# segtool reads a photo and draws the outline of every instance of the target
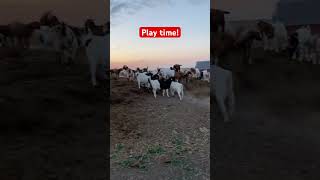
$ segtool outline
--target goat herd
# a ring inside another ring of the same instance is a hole
[[[316,64],[320,64],[320,35],[312,33],[310,26],[301,26],[293,31],[289,31],[287,27],[283,23],[278,21],[274,22],[269,22],[261,20],[253,21],[253,24],[240,24],[236,25],[229,22],[225,21],[225,14],[230,14],[230,12],[214,9],[211,14],[211,30],[212,32],[211,47],[213,70],[213,90],[215,99],[225,121],[230,120],[234,110],[234,102],[233,81],[232,76],[235,76],[232,72],[236,71],[236,65],[229,68],[225,67],[227,55],[240,52],[241,55],[232,60],[240,62],[245,66],[253,63],[252,52],[254,49],[261,48],[265,51],[272,51],[277,54],[282,53],[286,54],[287,59],[293,62],[295,61]]]
[[[316,64],[320,64],[320,38],[318,34],[313,34],[309,26],[303,26],[293,32],[289,32],[283,23],[279,22],[270,23],[265,21],[256,21],[253,26],[243,26],[235,27],[225,22],[224,17],[228,12],[219,10],[215,10],[211,18],[212,32],[211,47],[213,60],[211,62],[215,65],[212,67],[213,75],[213,91],[219,107],[223,115],[225,121],[228,121],[232,115],[234,102],[233,83],[232,73],[233,69],[228,69],[223,68],[224,60],[225,56],[235,51],[241,51],[240,61],[245,65],[253,63],[252,54],[252,50],[256,48],[259,43],[263,45],[263,49],[278,52],[285,51],[289,59]],[[88,59],[91,76],[91,82],[93,86],[97,86],[97,75],[101,75],[101,79],[107,79],[107,75],[106,70],[109,56],[110,23],[100,25],[96,25],[94,21],[90,19],[86,20],[82,28],[71,26],[60,20],[50,12],[42,14],[39,20],[25,24],[16,22],[6,25],[0,25],[0,48],[44,49],[53,51],[57,54],[57,62],[70,64],[75,62],[80,48],[84,48]],[[162,68],[152,71],[145,69],[132,70],[125,66],[124,68],[115,70],[110,70],[110,75],[114,75],[118,77],[125,77],[129,79],[136,79],[140,88],[141,85],[152,88],[155,98],[157,89],[167,91],[167,97],[169,87],[173,87],[172,91],[177,90],[181,100],[183,97],[183,86],[180,84],[183,79],[187,83],[191,77],[210,81],[210,73],[206,70],[201,72],[197,69],[193,68],[180,68],[181,65],[175,65],[170,68]],[[103,68],[98,68],[99,64]]]
[[[176,93],[178,94],[180,100],[182,100],[184,95],[184,90],[182,82],[188,83],[192,79],[204,80],[205,81],[210,82],[210,73],[206,70],[201,71],[197,68],[181,68],[182,65],[176,64],[172,67],[168,68],[158,68],[155,70],[148,70],[148,68],[144,68],[142,69],[138,68],[135,70],[130,69],[125,65],[120,69],[114,69],[110,70],[110,76],[114,78],[125,78],[129,81],[135,80],[138,84],[138,88],[144,87],[152,90],[154,96],[156,99],[156,92],[161,89],[163,97],[166,93],[167,97],[170,97],[169,92],[173,95]]]
[[[95,24],[94,20],[90,19],[86,20],[83,28],[71,26],[60,20],[50,12],[46,12],[40,17],[39,21],[35,21],[27,24],[16,22],[5,25],[0,25],[0,48],[34,49],[48,50],[56,53],[58,63],[63,63],[70,64],[75,62],[80,48],[84,48],[90,65],[91,81],[93,86],[97,86],[96,74],[98,69],[97,66],[102,64],[106,69],[109,58],[109,44],[110,24],[108,23],[99,26]],[[105,71],[102,73],[103,79],[107,78]]]

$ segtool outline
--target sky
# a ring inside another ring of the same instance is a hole
[[[127,64],[130,68],[143,67],[147,67],[150,69],[154,69],[158,67],[170,67],[177,63],[184,65],[181,67],[194,67],[197,60],[198,61],[210,59],[210,0],[163,0],[160,2],[155,0],[144,1],[146,0],[115,0],[111,2],[111,12],[110,56],[111,68],[117,68]],[[139,37],[139,26],[180,26],[182,33],[181,38],[159,38],[153,39],[149,38],[143,39]]]
[[[31,20],[38,20],[40,15],[45,11],[49,10],[53,10],[66,21],[71,24],[82,25],[83,23],[83,19],[88,17],[94,19],[98,22],[105,22],[109,13],[109,9],[107,5],[108,0],[30,0],[26,1],[18,0],[0,0],[0,7],[1,13],[0,20],[0,24],[6,24],[13,21],[18,21],[27,22]],[[280,0],[212,0],[211,7],[219,8],[228,10],[233,13],[227,16],[232,19],[245,19],[266,18],[271,17],[275,3]],[[157,2],[166,3],[170,2],[179,5],[184,5],[183,0],[166,0],[159,0]],[[198,5],[200,1],[205,2],[208,4],[207,0],[184,0]],[[127,0],[127,2],[142,2],[141,0]],[[122,0],[110,0],[111,2],[126,2]],[[155,2],[155,0],[145,0],[144,2]],[[297,0],[281,0],[284,1],[299,1]]]

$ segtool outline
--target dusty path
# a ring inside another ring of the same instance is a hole
[[[186,91],[184,99],[180,101],[177,96],[168,98],[158,94],[157,99],[154,99],[153,95],[142,89],[138,90],[136,83],[118,80],[111,81],[111,95],[112,99],[111,110],[111,142],[112,154],[117,154],[116,144],[123,144],[123,149],[118,159],[112,160],[112,166],[111,179],[181,179],[185,178],[194,179],[209,179],[209,117],[210,109],[208,96],[200,99],[196,98]],[[127,159],[130,155],[135,156],[140,155],[151,156],[150,160],[144,161],[134,160],[126,166],[119,165]],[[150,155],[148,149],[155,148],[162,152]],[[175,152],[179,151],[181,147],[180,159],[174,160]],[[179,141],[178,146],[176,141]],[[208,86],[203,88],[210,88]]]

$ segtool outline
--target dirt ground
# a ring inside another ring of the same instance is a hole
[[[248,67],[245,74],[244,79],[240,82],[236,92],[236,113],[232,122],[224,124],[219,116],[214,116],[213,127],[212,131],[216,132],[211,139],[214,143],[214,159],[213,170],[211,176],[218,180],[223,179],[268,180],[272,179],[274,180],[279,179],[284,180],[319,179],[320,175],[319,171],[320,167],[320,135],[319,131],[320,125],[320,66],[303,63],[293,62],[282,56],[266,54],[260,54],[260,57],[255,64]],[[216,106],[212,106],[212,112],[216,110]]]
[[[159,180],[172,179],[210,179],[209,150],[209,140],[210,130],[209,126],[210,110],[210,88],[207,82],[194,81],[185,86],[185,97],[181,102],[177,96],[168,98],[159,93],[156,100],[151,93],[143,89],[139,90],[136,82],[129,82],[126,80],[117,79],[119,80],[111,80],[111,165],[111,179],[124,180],[132,179],[136,180],[149,179]]]
[[[0,54],[0,106],[1,112],[0,129],[0,179],[11,180],[78,179],[106,179],[107,175],[105,155],[108,151],[106,143],[106,107],[108,87],[92,88],[87,64],[76,64],[71,66],[61,65],[56,62],[54,55],[48,52],[36,51],[22,51],[18,52],[1,49]]]
[[[132,82],[111,80],[111,179],[209,179],[209,135],[211,131],[215,157],[211,177],[218,179],[274,180],[279,179],[283,180],[320,179],[320,157],[319,130],[320,102],[320,66],[301,63],[289,62],[286,58],[272,55],[261,56],[256,64],[249,66],[236,91],[236,113],[232,123],[223,123],[219,116],[213,118],[213,129],[209,129],[209,88],[202,84],[196,85],[194,92],[191,86],[186,87],[186,98],[180,102],[177,96],[170,98],[160,96],[154,99],[152,94],[138,89],[136,84]],[[108,87],[95,88],[91,87],[87,65],[79,64],[68,66],[56,64],[53,54],[40,52],[25,52],[18,56],[13,52],[4,58],[0,50],[0,106],[1,112],[0,129],[0,179],[12,180],[25,179],[39,180],[48,179],[106,179],[105,156],[107,152],[105,119],[108,115],[106,109]]]

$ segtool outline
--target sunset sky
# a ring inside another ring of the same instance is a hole
[[[164,1],[157,3],[159,1],[148,1],[153,3],[142,4],[147,1],[139,1],[141,5],[135,4],[135,8],[128,8],[126,5],[120,13],[116,12],[114,7],[119,7],[120,2],[132,2],[130,1],[118,1],[111,1],[111,36],[110,34],[111,47],[110,56],[111,68],[117,67],[121,67],[125,64],[132,68],[139,67],[147,67],[151,68],[164,67],[169,67],[177,63],[181,64],[185,67],[194,67],[196,61],[203,60],[209,60],[210,56],[210,27],[209,23],[210,7],[210,0],[186,0]],[[158,39],[141,39],[139,36],[139,26],[177,26],[181,27],[182,34],[181,38]],[[127,5],[132,6],[132,4]]]

